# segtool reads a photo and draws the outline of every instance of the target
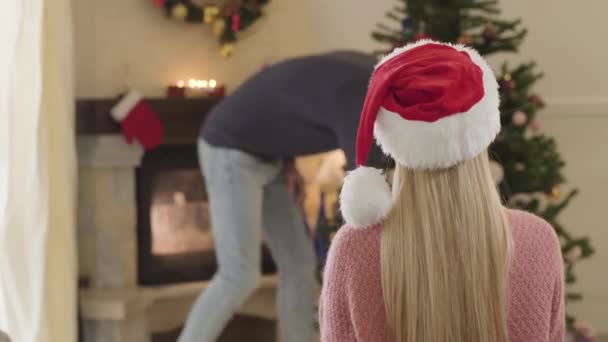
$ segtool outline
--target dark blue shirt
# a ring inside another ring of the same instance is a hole
[[[360,114],[369,82],[376,60],[373,55],[348,51],[341,51],[327,54],[295,58],[270,66],[254,75],[220,103],[211,111],[202,130],[202,136],[210,145],[238,149],[267,159],[288,158],[327,151],[338,148],[344,150],[350,170],[355,164],[355,144]]]

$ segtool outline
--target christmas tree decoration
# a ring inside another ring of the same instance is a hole
[[[231,27],[232,31],[236,33],[237,32],[240,30],[240,16],[238,13],[234,13],[231,17]]]
[[[532,132],[537,133],[539,133],[540,132],[542,128],[541,124],[539,120],[534,120],[529,124],[529,128],[530,128]]]
[[[412,31],[413,29],[413,21],[411,18],[407,17],[405,17],[402,21],[402,27],[403,31]]]
[[[164,128],[156,113],[144,99],[139,91],[132,89],[124,96],[111,109],[110,113],[112,118],[120,123],[124,137],[130,145],[136,139],[147,151],[156,148],[162,141],[164,133]]]
[[[497,39],[498,38],[498,34],[497,30],[495,26],[491,24],[488,24],[484,29],[482,33],[482,35],[486,41],[487,42],[491,42]]]
[[[205,24],[211,24],[214,20],[219,14],[220,13],[220,9],[216,6],[208,6],[204,8],[204,19],[203,19]]]
[[[539,95],[535,94],[531,96],[530,97],[530,101],[536,106],[540,108],[544,107],[545,104],[543,100]]]
[[[464,35],[459,36],[456,42],[459,44],[461,44],[469,46],[473,44],[473,38],[472,36],[467,34],[462,34]]]
[[[585,338],[584,342],[592,342],[594,337],[594,334],[593,329],[590,324],[584,321],[580,320],[576,320],[574,323],[574,327],[577,332],[584,338]]]
[[[178,20],[183,21],[185,20],[188,15],[188,10],[187,6],[181,3],[179,3],[172,8],[171,13],[172,17]]]
[[[499,81],[500,88],[504,91],[508,91],[513,90],[515,89],[516,85],[515,81],[512,79],[511,75],[507,73],[502,77]]]
[[[575,262],[576,261],[581,257],[583,253],[581,247],[577,245],[575,246],[574,246],[569,250],[565,252],[564,257],[565,259],[571,263]]]
[[[576,189],[562,195],[560,185],[565,182],[562,170],[565,164],[561,157],[555,140],[541,132],[541,125],[537,118],[538,111],[545,106],[543,99],[533,91],[534,84],[544,75],[537,71],[535,62],[526,62],[514,66],[504,63],[498,73],[497,81],[500,87],[501,131],[490,148],[490,154],[501,167],[503,177],[496,177],[500,173],[495,165],[491,166],[495,180],[500,179],[499,188],[508,206],[529,211],[543,218],[553,226],[565,252],[578,245],[582,254],[572,262],[568,261],[564,271],[567,285],[574,284],[577,280],[575,273],[576,264],[590,257],[594,252],[589,238],[572,235],[559,221],[558,216],[578,193]],[[371,36],[378,42],[386,44],[386,49],[375,51],[381,56],[390,50],[424,37],[431,37],[435,40],[469,45],[485,56],[498,53],[517,52],[527,33],[520,19],[501,19],[497,0],[451,0],[439,1],[417,0],[394,0],[400,4],[387,13],[387,17],[397,23],[397,28],[380,22]],[[567,318],[568,329],[582,341],[590,328],[568,313]],[[582,295],[566,286],[565,295],[568,302],[582,300]]]
[[[214,36],[219,37],[223,35],[225,28],[225,20],[222,18],[218,18],[213,22],[212,33]]]
[[[220,50],[220,52],[221,56],[226,57],[231,57],[234,52],[234,48],[235,50],[234,44],[230,43],[227,43],[223,44]]]
[[[515,126],[522,126],[526,123],[528,118],[526,114],[522,111],[517,111],[513,114],[512,119],[512,121]]]
[[[428,39],[432,39],[432,37],[426,34],[422,33],[418,33],[414,35],[413,42],[416,42],[422,40]]]
[[[220,52],[222,56],[231,56],[234,50],[233,45],[237,38],[237,33],[244,31],[260,18],[263,14],[261,9],[263,5],[267,4],[270,0],[239,0],[221,1],[217,3],[207,4],[202,6],[191,0],[152,0],[153,4],[158,7],[163,7],[168,17],[181,21],[189,23],[197,23],[212,24],[212,32],[214,36],[218,38],[220,45]],[[225,43],[232,43],[227,48]]]
[[[551,198],[554,200],[559,200],[561,196],[561,189],[557,186],[555,186],[551,191]]]

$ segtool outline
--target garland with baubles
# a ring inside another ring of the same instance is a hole
[[[184,22],[197,24],[202,23],[211,26],[213,35],[218,38],[220,45],[220,54],[225,57],[231,56],[234,51],[234,43],[237,39],[237,34],[247,29],[258,19],[262,16],[261,8],[270,0],[221,0],[210,3],[199,5],[190,0],[154,0],[155,5],[164,9],[167,17],[175,19]]]

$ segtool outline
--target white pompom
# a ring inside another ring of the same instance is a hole
[[[504,177],[504,170],[502,166],[498,163],[495,161],[490,161],[490,169],[492,176],[493,179],[496,185],[497,185],[501,183]]]
[[[357,228],[364,228],[372,226],[382,221],[388,214],[392,206],[391,190],[381,170],[370,167],[360,167],[348,173],[344,180],[344,184],[340,196],[340,203],[342,215],[348,225]]]

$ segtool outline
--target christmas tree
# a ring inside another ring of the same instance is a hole
[[[564,163],[560,156],[554,139],[544,134],[537,116],[538,111],[544,107],[543,99],[532,91],[533,84],[542,77],[533,61],[516,66],[505,63],[497,72],[501,98],[500,104],[502,131],[490,148],[493,172],[506,204],[511,207],[526,210],[544,218],[553,226],[560,240],[565,264],[566,302],[582,300],[582,294],[572,290],[572,286],[577,280],[574,270],[577,262],[593,255],[593,250],[588,239],[571,234],[558,220],[558,216],[576,195],[577,189],[562,195],[561,185],[565,182],[562,172]],[[483,55],[489,55],[498,52],[517,52],[527,32],[521,25],[521,20],[504,20],[499,18],[500,12],[496,0],[398,0],[397,6],[386,14],[394,25],[378,24],[378,31],[371,33],[374,39],[388,45],[386,51],[376,51],[382,55],[393,48],[425,38],[446,42],[458,43],[473,47]],[[590,329],[587,324],[567,313],[566,317],[568,329],[580,340],[587,341],[591,339]],[[329,234],[339,228],[335,222],[324,222],[320,230]]]
[[[576,194],[576,189],[562,195],[561,186],[565,180],[562,173],[564,163],[560,156],[554,139],[543,134],[536,114],[544,105],[542,98],[533,92],[532,86],[542,75],[537,69],[534,61],[513,67],[506,63],[498,71],[498,82],[500,86],[502,131],[490,149],[491,156],[494,161],[493,167],[499,187],[507,205],[529,211],[547,220],[555,229],[561,243],[565,266],[565,280],[567,284],[566,301],[582,300],[581,294],[570,289],[576,281],[574,270],[576,262],[592,255],[594,251],[587,238],[573,236],[558,220],[558,215],[565,209]],[[463,44],[474,48],[484,56],[499,52],[517,52],[527,32],[521,25],[521,20],[504,20],[499,18],[500,11],[495,0],[401,0],[399,4],[386,16],[395,22],[395,27],[378,23],[378,30],[371,35],[376,41],[389,44],[393,48],[424,38]],[[572,331],[580,324],[572,315],[567,315],[568,328]]]

